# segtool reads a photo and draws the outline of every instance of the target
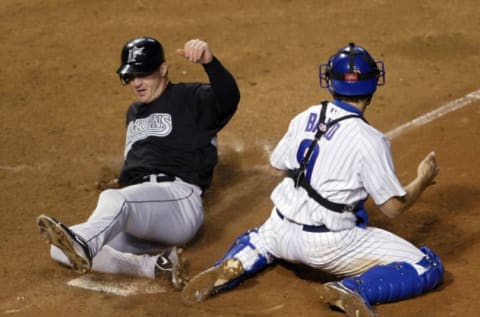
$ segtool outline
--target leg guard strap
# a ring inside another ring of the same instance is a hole
[[[273,258],[268,255],[263,255],[251,241],[253,235],[258,235],[258,228],[254,228],[244,233],[238,237],[230,248],[222,258],[214,263],[214,266],[218,266],[226,260],[233,258],[241,259],[237,256],[248,248],[253,252],[249,252],[251,255],[250,260],[254,262],[248,266],[242,261],[244,267],[244,273],[237,278],[227,283],[221,287],[221,291],[232,288],[236,286],[246,279],[259,272],[269,265],[273,262]]]

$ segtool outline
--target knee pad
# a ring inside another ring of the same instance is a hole
[[[426,256],[416,264],[423,266],[426,270],[420,275],[412,264],[405,262],[394,262],[387,265],[381,265],[373,267],[362,274],[358,276],[343,279],[342,282],[345,286],[361,295],[368,304],[376,304],[401,300],[419,295],[437,286],[442,281],[444,269],[438,256],[433,253],[427,246],[420,249]]]

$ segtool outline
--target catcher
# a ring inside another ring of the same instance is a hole
[[[331,56],[327,64],[320,66],[320,84],[332,93],[333,100],[312,106],[295,117],[270,157],[272,166],[287,173],[270,195],[274,205],[270,216],[262,225],[240,235],[227,253],[210,268],[196,275],[182,291],[183,298],[190,303],[200,302],[213,295],[231,288],[273,263],[277,259],[303,264],[338,276],[341,280],[324,283],[319,290],[321,298],[328,304],[338,307],[351,317],[371,317],[376,315],[371,305],[405,299],[419,295],[435,288],[443,279],[444,269],[440,259],[431,249],[425,246],[418,248],[400,237],[384,230],[369,226],[364,202],[369,195],[384,214],[390,217],[398,216],[415,203],[425,189],[432,184],[439,171],[433,151],[419,163],[416,178],[404,187],[398,179],[395,172],[388,139],[366,121],[363,115],[378,85],[384,84],[384,62],[376,62],[364,48],[351,43]]]

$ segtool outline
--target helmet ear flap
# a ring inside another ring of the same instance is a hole
[[[126,85],[131,81],[127,78],[129,77],[125,74],[119,74],[120,81],[122,85]]]

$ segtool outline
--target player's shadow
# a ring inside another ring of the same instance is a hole
[[[325,283],[331,281],[337,280],[336,276],[328,273],[308,266],[303,264],[293,263],[287,262],[279,259],[278,264],[293,272],[298,278],[305,280],[318,283]]]
[[[268,180],[279,180],[278,175],[272,175],[273,168],[269,166],[269,161],[263,149],[257,147],[254,147],[238,152],[231,148],[223,149],[220,155],[219,161],[215,169],[212,184],[206,192],[204,203],[206,207],[210,207],[222,200],[228,195],[237,194],[243,197],[248,196],[254,191],[257,197],[261,199],[265,198],[265,193],[268,199],[269,192],[272,188],[270,186],[275,183]],[[270,185],[264,191],[260,191],[263,184]],[[236,191],[237,187],[241,190]]]
[[[260,148],[253,147],[240,153],[233,150],[224,150],[221,154],[221,158],[216,168],[211,187],[204,193],[205,224],[195,238],[191,241],[190,245],[206,244],[227,239],[228,244],[234,242],[228,240],[224,234],[226,230],[235,231],[238,236],[245,231],[260,225],[268,216],[271,210],[270,194],[276,184],[280,179],[279,174],[275,173],[269,165],[268,159],[265,155],[265,151]]]
[[[477,221],[468,221],[468,219],[478,219],[480,215],[480,188],[466,185],[450,185],[437,188],[432,194],[425,198],[421,198],[415,205],[397,220],[393,221],[384,217],[375,216],[372,220],[371,225],[383,228],[400,236],[418,246],[425,245],[429,246],[445,260],[456,260],[462,253],[478,244],[480,240],[480,232],[476,226]]]
[[[371,225],[390,231],[418,246],[427,245],[438,255],[444,264],[445,270],[444,281],[436,290],[441,290],[451,284],[455,279],[456,272],[450,270],[448,263],[457,261],[465,253],[476,247],[480,241],[480,232],[477,228],[475,219],[480,219],[480,190],[477,186],[462,185],[447,185],[435,188],[433,192],[421,197],[417,203],[397,219],[393,220],[377,215],[371,217]]]

